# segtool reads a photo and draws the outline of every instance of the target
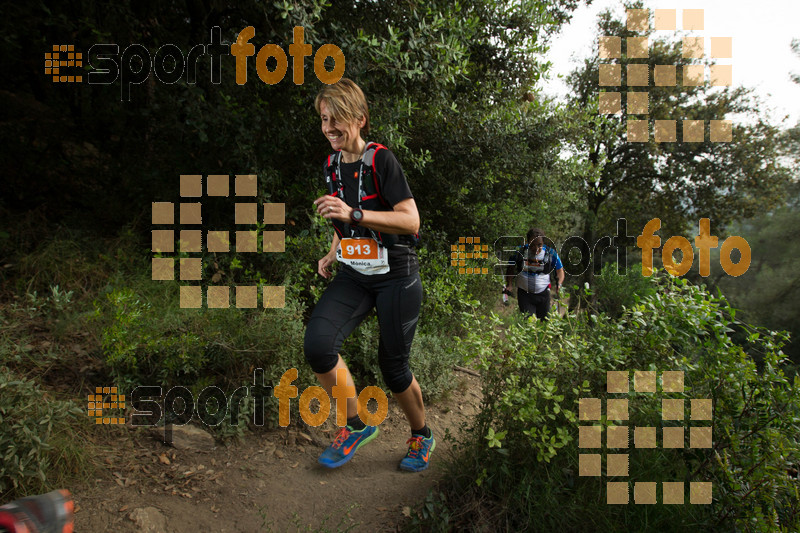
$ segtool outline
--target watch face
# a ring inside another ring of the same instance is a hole
[[[352,218],[356,221],[360,221],[363,216],[363,212],[359,209],[355,209],[352,214]]]

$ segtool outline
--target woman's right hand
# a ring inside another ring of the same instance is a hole
[[[318,273],[326,279],[330,278],[331,274],[330,268],[336,260],[336,256],[335,251],[328,254],[318,261]]]

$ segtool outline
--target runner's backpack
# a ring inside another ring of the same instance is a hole
[[[358,174],[359,184],[358,188],[359,194],[358,206],[365,210],[388,211],[392,209],[381,193],[379,184],[378,175],[375,165],[375,156],[378,151],[387,148],[379,143],[368,142],[360,160],[360,168]],[[340,238],[356,236],[365,236],[367,233],[383,246],[389,248],[399,243],[404,245],[419,246],[420,242],[420,237],[419,233],[411,235],[400,235],[383,233],[366,228],[354,228],[349,223],[333,220],[333,225]],[[325,175],[328,194],[338,197],[344,201],[344,187],[340,173],[341,151],[328,155]]]
[[[516,273],[518,274],[524,270],[531,273],[548,275],[555,269],[555,261],[552,247],[544,246],[545,252],[544,257],[541,261],[541,266],[527,265],[526,260],[533,255],[536,256],[536,250],[532,248],[527,244],[519,247],[515,257]]]

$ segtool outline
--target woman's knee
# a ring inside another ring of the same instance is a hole
[[[306,330],[304,341],[304,353],[306,361],[315,373],[321,374],[332,370],[338,362],[338,351],[334,345],[334,338],[320,329],[312,318]]]
[[[399,393],[405,391],[411,384],[413,380],[413,375],[409,367],[407,358],[403,361],[379,361],[384,381],[389,389],[394,393]]]

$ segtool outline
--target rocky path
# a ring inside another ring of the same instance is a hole
[[[428,420],[437,440],[431,468],[416,474],[399,471],[397,465],[405,453],[408,428],[397,404],[390,398],[388,418],[380,425],[381,433],[375,440],[361,449],[351,462],[333,471],[317,465],[316,458],[333,438],[333,429],[299,428],[248,433],[243,439],[228,445],[194,446],[189,449],[173,448],[158,441],[142,428],[117,429],[111,433],[104,451],[95,461],[101,465],[92,481],[72,489],[76,503],[75,532],[163,533],[325,531],[396,531],[442,476],[445,460],[452,448],[452,441],[445,434],[455,435],[480,407],[480,385],[478,377],[459,372],[461,385],[446,398],[428,406]]]

